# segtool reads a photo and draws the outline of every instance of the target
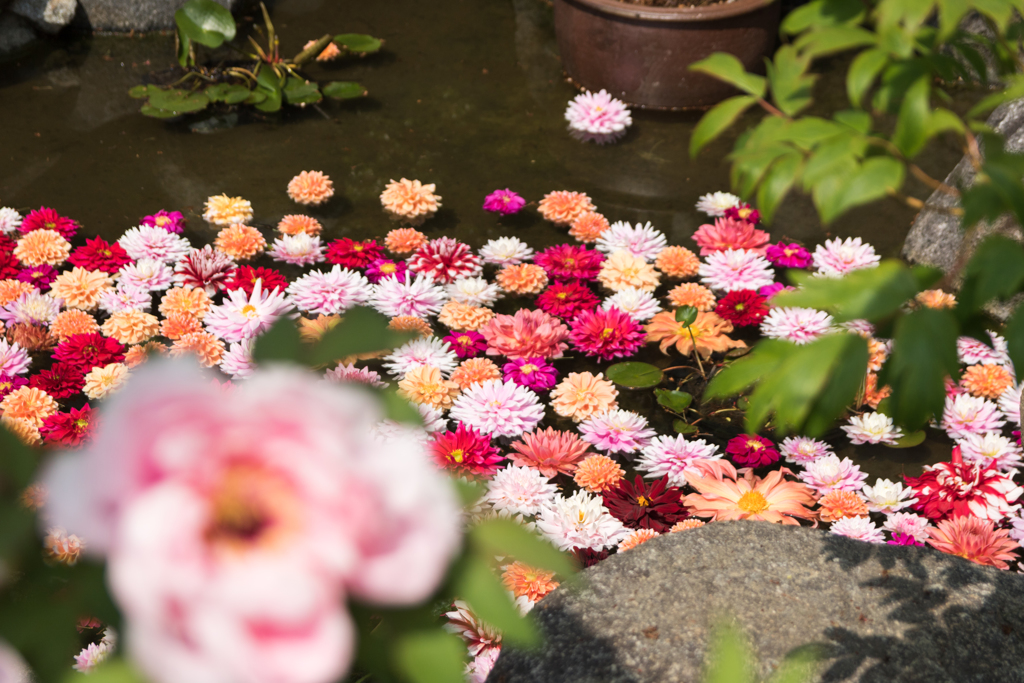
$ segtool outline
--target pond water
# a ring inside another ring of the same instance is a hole
[[[298,208],[285,195],[287,181],[301,170],[322,170],[335,180],[337,195],[325,208],[308,211],[323,223],[327,237],[380,238],[393,226],[381,211],[378,196],[388,179],[406,177],[436,183],[444,208],[423,228],[430,236],[451,235],[476,246],[493,237],[516,235],[537,249],[566,239],[531,211],[501,221],[479,209],[485,194],[507,186],[534,202],[555,189],[586,191],[609,220],[650,221],[674,242],[693,247],[689,237],[706,219],[693,208],[700,194],[728,189],[727,138],[690,161],[686,147],[699,114],[634,111],[634,125],[621,143],[604,147],[577,142],[567,134],[562,112],[575,91],[562,74],[548,5],[540,0],[439,0],[429,3],[400,0],[372,3],[343,0],[279,0],[270,7],[285,53],[297,53],[306,41],[329,33],[369,33],[387,41],[380,55],[310,69],[318,80],[358,80],[371,92],[367,99],[348,103],[329,103],[269,116],[247,115],[167,122],[145,118],[125,92],[149,73],[175,64],[171,35],[93,36],[43,42],[0,65],[0,203],[24,211],[46,204],[82,222],[86,233],[115,239],[145,215],[163,208],[183,211],[191,221],[187,236],[196,243],[213,237],[199,217],[206,197],[223,192],[252,200],[258,224],[271,225]],[[832,235],[860,235],[886,256],[897,255],[915,213],[892,201],[856,210],[834,226],[822,227],[806,198],[792,198],[781,207],[770,230],[774,236],[816,243]],[[922,464],[948,458],[949,444],[933,442],[901,452],[880,447],[857,447],[855,457],[873,475],[917,474]],[[939,178],[961,157],[959,149],[942,144],[919,163]],[[823,107],[846,102],[836,68],[817,89]],[[908,193],[924,199],[927,188],[912,184]]]

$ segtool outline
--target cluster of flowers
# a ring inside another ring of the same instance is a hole
[[[855,463],[836,456],[827,442],[796,436],[776,444],[760,436],[739,436],[721,447],[705,439],[656,434],[643,416],[619,407],[617,387],[600,373],[568,371],[560,361],[568,350],[603,362],[629,358],[650,342],[666,353],[711,355],[747,344],[730,336],[739,327],[802,345],[841,329],[821,310],[772,306],[782,268],[809,269],[824,278],[876,266],[880,257],[858,238],[828,240],[811,251],[796,243],[771,243],[756,211],[725,192],[703,196],[697,206],[715,220],[693,234],[700,254],[669,242],[653,225],[609,221],[582,192],[552,191],[537,204],[540,214],[575,240],[537,251],[513,236],[490,240],[479,248],[416,230],[441,205],[434,186],[404,179],[390,182],[380,199],[387,214],[402,223],[380,241],[343,238],[322,245],[319,222],[305,215],[284,216],[272,245],[255,226],[250,202],[221,195],[208,199],[204,219],[221,230],[211,244],[197,249],[182,236],[182,215],[163,211],[148,217],[113,244],[96,237],[72,248],[78,225],[46,208],[23,217],[6,208],[0,216],[0,315],[6,336],[0,343],[0,419],[24,440],[75,448],[91,439],[94,420],[89,404],[120,388],[128,374],[154,352],[190,356],[238,381],[254,375],[253,340],[283,316],[296,317],[304,338],[316,339],[353,306],[368,305],[391,319],[390,327],[419,335],[399,348],[342,360],[324,374],[331,381],[384,386],[391,383],[420,409],[425,425],[411,434],[426,445],[438,468],[485,484],[486,494],[473,511],[475,520],[493,515],[514,517],[588,565],[656,537],[718,520],[755,519],[782,523],[827,522],[832,532],[872,542],[931,545],[1003,569],[1024,533],[1013,479],[1022,449],[1000,431],[1010,422],[1019,426],[1019,391],[1002,340],[994,335],[995,350],[967,337],[960,342],[960,359],[968,366],[960,383],[951,386],[942,426],[959,443],[954,458],[902,483],[879,479],[872,487]],[[844,429],[852,443],[893,444],[902,436],[890,418],[873,410],[889,392],[876,379],[892,343],[875,337],[867,322],[841,326],[868,339],[872,354],[863,397]],[[457,602],[447,616],[450,628],[470,643],[472,679],[484,679],[500,649],[500,635]],[[554,575],[513,561],[503,567],[503,580],[524,612],[557,586]],[[489,195],[483,208],[503,214],[521,210],[526,201],[508,189]],[[47,542],[56,558],[72,562],[78,541],[55,528]],[[309,175],[293,189],[296,200],[324,197],[329,179]],[[409,439],[410,429],[382,421],[374,430],[378,440]],[[916,306],[954,306],[951,295],[932,290],[919,296]],[[247,265],[258,257],[308,269],[290,281],[273,264]],[[674,311],[686,305],[699,311],[688,329],[676,320]],[[493,310],[503,297],[514,298],[514,314]]]

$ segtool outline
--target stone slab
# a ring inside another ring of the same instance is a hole
[[[188,0],[79,0],[88,24],[93,30],[123,32],[137,31],[170,30],[174,29],[174,13]],[[242,4],[242,0],[215,0],[232,11]]]

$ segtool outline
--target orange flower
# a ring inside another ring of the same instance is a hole
[[[602,372],[595,375],[589,372],[573,373],[568,374],[551,392],[551,406],[558,415],[572,418],[575,422],[579,422],[595,414],[616,408],[618,393],[612,382],[604,379]]]
[[[602,214],[592,211],[585,211],[577,216],[572,223],[569,233],[574,238],[583,243],[591,243],[597,240],[610,226],[609,221]]]
[[[700,264],[700,260],[692,251],[681,246],[668,246],[660,252],[655,261],[655,267],[667,276],[677,278],[687,278],[697,275]]]
[[[175,358],[189,354],[195,355],[202,367],[212,367],[220,363],[225,351],[224,343],[210,332],[201,331],[186,334],[174,342],[170,350],[170,355]]]
[[[266,247],[266,242],[259,230],[241,223],[237,223],[223,229],[218,234],[214,243],[215,248],[233,259],[241,261],[247,260],[263,252]]]
[[[104,335],[113,338],[125,345],[142,343],[157,335],[160,331],[160,322],[154,315],[135,309],[129,309],[111,314],[107,321],[101,326],[101,330]]]
[[[929,529],[930,537],[928,543],[940,551],[958,556],[978,564],[992,566],[1005,570],[1009,568],[1007,562],[1016,560],[1015,551],[1019,548],[1019,544],[1008,537],[1009,529],[995,529],[991,522],[969,515],[952,518],[937,522],[937,528]]]
[[[821,520],[827,522],[833,522],[846,517],[867,517],[869,513],[865,500],[859,495],[852,491],[835,490],[825,494],[818,502],[820,506],[819,515]]]
[[[623,539],[618,543],[618,552],[624,552],[661,535],[661,534],[653,529],[647,528],[640,528],[632,531]]]
[[[869,353],[868,372],[878,372],[882,367],[888,355],[888,348],[886,343],[869,337],[868,342]]]
[[[878,407],[882,400],[883,400],[891,395],[891,388],[887,385],[880,388],[877,387],[878,378],[876,374],[870,372],[866,374],[865,387],[863,403],[874,409]]]
[[[64,262],[70,253],[71,249],[70,243],[56,231],[48,229],[38,229],[25,234],[18,242],[13,252],[14,256],[20,260],[23,265],[31,267],[47,264],[56,266]]]
[[[723,352],[732,348],[746,348],[746,343],[740,340],[734,340],[725,335],[733,330],[732,324],[712,312],[699,312],[693,324],[688,328],[676,320],[674,311],[665,311],[655,315],[646,327],[648,342],[660,342],[660,350],[665,354],[672,345],[684,356],[692,354],[695,344],[697,352],[707,359],[715,352]]]
[[[174,287],[167,290],[161,299],[159,310],[163,316],[180,315],[188,315],[194,317],[200,322],[204,319],[211,306],[211,301],[205,290],[199,287],[193,288]]]
[[[247,223],[253,219],[252,203],[240,197],[229,197],[225,194],[209,197],[206,203],[203,218],[208,222],[216,225],[227,226],[240,223]]]
[[[0,306],[3,306],[15,300],[23,294],[34,292],[36,288],[29,283],[13,279],[0,280]]]
[[[30,421],[37,428],[41,426],[45,418],[57,412],[58,404],[49,394],[40,389],[27,386],[22,386],[6,395],[0,403],[0,414],[8,418],[23,418]]]
[[[495,314],[489,308],[475,306],[458,302],[450,299],[442,308],[438,315],[438,322],[456,331],[477,330],[492,319]]]
[[[570,225],[585,212],[596,211],[596,207],[585,193],[581,193],[566,191],[555,191],[547,194],[539,203],[538,210],[544,219],[559,225]]]
[[[693,283],[682,283],[668,292],[668,299],[670,304],[676,307],[691,306],[702,312],[712,311],[717,303],[715,297],[711,290],[699,284]]]
[[[947,293],[940,289],[934,289],[932,290],[926,290],[918,293],[915,298],[917,302],[926,307],[934,309],[950,309],[956,307],[956,299],[954,295]]]
[[[95,400],[101,399],[120,389],[131,375],[128,366],[123,363],[111,363],[102,367],[95,367],[86,374],[83,392],[89,398]]]
[[[85,543],[74,534],[69,535],[65,530],[54,527],[49,529],[43,543],[46,556],[50,561],[70,566],[76,565],[82,551],[85,547]]]
[[[494,362],[486,358],[472,358],[464,361],[451,373],[451,380],[463,390],[467,389],[474,384],[494,379],[501,379],[501,372]]]
[[[40,484],[31,484],[23,490],[19,498],[22,505],[27,509],[31,511],[38,511],[44,506],[47,500],[48,496],[46,489]]]
[[[590,445],[572,432],[562,432],[550,427],[544,430],[537,430],[523,435],[520,441],[512,442],[511,447],[514,451],[507,455],[515,466],[526,466],[539,470],[545,477],[554,478],[558,473],[571,475],[576,471],[578,461],[586,455]]]
[[[1003,366],[994,364],[976,364],[968,367],[963,374],[960,383],[971,395],[983,398],[996,399],[1009,388],[1013,385],[1013,377],[1009,370]]]
[[[669,529],[669,533],[674,533],[691,529],[698,528],[705,525],[706,523],[700,520],[690,518],[680,521],[676,523]]]
[[[607,456],[599,454],[595,454],[587,457],[579,463],[573,480],[581,487],[592,493],[599,493],[615,487],[626,473],[616,461]]]
[[[412,228],[400,228],[389,231],[385,238],[385,247],[390,251],[396,254],[408,254],[413,252],[427,242],[426,235]]]
[[[24,323],[12,325],[7,331],[7,336],[10,341],[18,344],[29,352],[33,352],[51,349],[56,345],[58,340],[49,332],[48,328],[43,326]]]
[[[26,418],[10,417],[3,415],[0,419],[0,423],[20,441],[24,444],[30,446],[39,445],[42,440],[39,430],[34,421]]]
[[[203,330],[202,324],[195,317],[177,312],[166,317],[161,324],[161,335],[170,340],[176,340],[189,333],[199,332]]]
[[[534,568],[521,562],[516,561],[504,567],[502,575],[502,581],[507,589],[512,592],[515,598],[526,597],[532,602],[537,602],[559,586],[559,582],[553,580],[554,572]]]
[[[808,508],[815,504],[815,499],[810,488],[801,483],[785,480],[783,476],[792,472],[784,467],[771,472],[762,479],[755,477],[751,469],[745,469],[743,476],[739,476],[732,464],[725,460],[704,460],[695,462],[685,473],[686,481],[698,492],[683,496],[683,502],[693,515],[719,521],[747,519],[760,520],[791,525],[799,525],[798,519],[814,520],[816,514]]]
[[[322,229],[321,223],[317,220],[311,217],[303,215],[285,215],[278,224],[277,228],[282,234],[293,235],[304,233],[311,235],[316,235],[320,233]]]
[[[322,50],[316,58],[316,60],[321,62],[332,61],[343,54],[337,44],[332,41]],[[313,40],[308,42],[303,46],[303,51],[308,49],[315,45],[317,41]]]
[[[79,267],[74,267],[69,271],[65,271],[59,274],[51,285],[50,295],[56,298],[63,299],[65,307],[86,310],[91,310],[97,307],[102,294],[112,289],[113,282],[107,273],[97,270],[90,271]]]
[[[50,333],[55,336],[58,340],[62,341],[73,335],[93,333],[99,331],[99,326],[95,318],[89,313],[76,309],[69,309],[59,313],[50,323]]]
[[[414,316],[397,316],[390,319],[388,326],[389,329],[400,332],[410,332],[418,334],[421,337],[427,337],[432,335],[432,330],[429,323],[424,319]]]
[[[382,193],[380,199],[385,211],[394,220],[399,220],[412,225],[420,225],[428,218],[434,215],[441,206],[441,196],[434,194],[435,184],[423,184],[418,180],[410,180],[403,178],[399,181],[391,180]]]
[[[644,259],[629,252],[620,250],[611,254],[602,264],[598,279],[604,286],[613,291],[620,291],[629,287],[634,287],[652,293],[657,287],[660,281],[660,276],[651,264],[647,263]]]
[[[548,278],[545,270],[540,266],[533,264],[523,263],[525,264],[506,265],[496,274],[496,280],[499,286],[507,292],[522,294],[538,294],[547,286]]]
[[[313,343],[321,339],[326,332],[339,324],[342,319],[340,315],[334,315],[326,316],[320,313],[315,319],[299,318],[299,331],[301,340],[307,343]]]
[[[142,345],[133,346],[126,350],[124,363],[130,369],[134,368],[146,361],[150,355],[156,354],[163,355],[168,351],[168,346],[159,342],[149,342]]]
[[[334,195],[333,183],[328,176],[318,171],[303,171],[296,176],[292,178],[287,187],[287,195],[295,202],[305,205],[321,205]]]
[[[425,404],[444,411],[452,406],[452,401],[461,393],[459,387],[455,382],[444,379],[439,369],[430,365],[422,365],[410,370],[398,384],[398,394],[417,404]]]

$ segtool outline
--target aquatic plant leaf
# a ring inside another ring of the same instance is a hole
[[[283,97],[282,88],[283,82],[276,73],[269,67],[261,68],[257,76],[257,90],[266,96],[263,100],[255,103],[255,106],[258,110],[266,112],[274,112],[281,109]]]
[[[893,444],[887,446],[891,448],[901,449],[914,447],[923,443],[927,436],[925,430],[919,430],[904,435]]]
[[[175,18],[180,34],[197,43],[213,48],[219,47],[226,41],[234,39],[236,32],[236,25],[230,11],[213,0],[191,0],[175,12]]]
[[[699,429],[694,425],[689,424],[681,420],[674,420],[672,424],[674,431],[682,435],[695,434]]]
[[[690,142],[690,156],[695,157],[708,144],[729,128],[742,113],[757,102],[757,98],[750,96],[742,95],[729,98],[719,103],[705,113],[694,129]]]
[[[478,553],[471,553],[465,559],[461,566],[457,568],[453,583],[454,593],[466,601],[477,617],[503,632],[503,640],[526,646],[535,645],[540,639],[532,619],[520,615],[511,598],[500,579],[493,573],[489,565],[490,556],[485,557]]]
[[[368,307],[355,307],[344,314],[343,318],[337,325],[326,332],[314,348],[311,355],[311,362],[316,365],[325,364],[353,355],[383,351],[395,348],[415,337],[414,333],[394,331],[388,328],[389,321],[387,317]]]
[[[663,371],[655,366],[640,362],[624,362],[611,365],[606,372],[606,377],[617,384],[629,388],[647,388],[654,387],[662,381]]]
[[[764,98],[768,83],[764,77],[747,72],[741,61],[734,55],[721,52],[717,52],[704,59],[690,65],[689,70],[706,74],[725,82],[757,98]]]
[[[169,89],[160,88],[150,90],[149,103],[152,107],[179,114],[199,111],[207,107],[210,101],[206,94],[178,89]]]
[[[298,329],[293,321],[284,317],[275,322],[267,332],[257,337],[254,345],[252,356],[255,362],[259,364],[275,361],[301,362],[305,354],[305,350],[302,346]]]
[[[393,653],[395,665],[404,678],[413,683],[462,683],[464,679],[464,669],[467,658],[467,647],[457,635],[437,629],[411,631],[401,635],[395,644]]]
[[[678,390],[656,389],[655,394],[658,404],[676,413],[683,413],[691,404],[693,400],[693,396],[686,392]]]
[[[558,550],[547,540],[537,535],[511,519],[494,518],[484,521],[470,529],[469,536],[472,543],[486,556],[508,556],[534,567],[554,572],[564,577],[576,572],[577,568],[568,555]]]
[[[854,271],[841,278],[814,277],[810,273],[793,271],[789,274],[791,281],[798,286],[798,290],[780,292],[772,305],[814,308],[829,311],[839,323],[860,318],[876,323],[896,312],[919,292],[918,283],[911,270],[897,259],[886,259],[876,267]]]
[[[165,119],[172,118],[179,115],[177,112],[169,111],[157,108],[148,103],[146,103],[141,107],[140,112],[145,115],[154,118]]]
[[[335,99],[351,99],[367,95],[367,90],[360,84],[355,82],[333,81],[322,86],[322,91],[325,96]]]
[[[229,104],[239,104],[246,101],[250,96],[252,91],[247,86],[239,84],[233,84],[222,83],[209,86],[204,92],[211,101],[222,102]]]
[[[139,85],[132,88],[128,91],[129,96],[135,99],[146,99],[149,95],[149,85]]]
[[[380,50],[384,42],[383,40],[364,34],[339,34],[334,37],[334,41],[338,46],[355,53],[366,54],[374,53]]]
[[[686,305],[678,308],[675,312],[675,320],[687,327],[688,327],[694,323],[699,312],[697,308],[693,306]]]
[[[315,82],[309,82],[296,78],[289,78],[284,89],[284,94],[288,103],[293,105],[310,104],[314,104],[319,102],[323,99],[318,86]]]

